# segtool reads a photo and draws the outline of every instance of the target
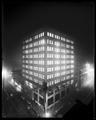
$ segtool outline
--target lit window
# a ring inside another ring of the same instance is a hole
[[[71,84],[73,84],[74,80],[71,80]]]
[[[55,64],[60,64],[60,62],[61,61],[57,60],[56,59]]]
[[[65,53],[65,50],[63,49],[60,50],[62,51],[60,52]]]
[[[28,72],[30,73],[28,74],[33,75],[33,72],[31,71]]]
[[[74,51],[71,51],[71,54],[74,54]]]
[[[67,65],[66,68],[69,69],[70,67],[70,65]]]
[[[74,60],[71,60],[71,63],[74,63]]]
[[[60,76],[60,73],[55,73],[55,77],[56,77]]]
[[[73,57],[75,56],[71,55],[71,59],[75,58]]]
[[[70,55],[66,55],[66,58],[70,58]]]
[[[60,49],[59,48],[55,48],[55,52],[60,52]]]
[[[74,68],[74,65],[71,65],[71,68]]]
[[[58,39],[60,39],[60,36],[58,36]]]
[[[71,46],[71,49],[74,49],[74,46]]]
[[[55,35],[56,40],[57,39],[57,35]]]
[[[47,61],[47,65],[52,65],[53,63],[53,61]]]
[[[60,55],[59,54],[55,54],[55,58],[60,58]]]
[[[64,71],[60,73],[62,74],[60,75],[65,75],[65,71]]]
[[[70,75],[69,75],[65,77],[67,78],[65,79],[70,79]]]
[[[60,70],[60,66],[56,66],[55,68],[55,72],[56,71]]]
[[[47,86],[49,86],[49,82],[47,82]]]
[[[41,34],[39,34],[38,36],[40,39]]]
[[[70,48],[70,44],[69,46],[67,43],[66,48]]]
[[[74,77],[74,74],[71,74],[71,78]]]
[[[70,74],[70,70],[68,70],[67,69],[66,74]]]
[[[70,53],[70,50],[66,50],[66,53]]]
[[[63,41],[65,41],[65,38],[62,38]]]
[[[53,54],[47,54],[47,58],[53,58]]]
[[[61,55],[61,58],[65,58],[65,55]]]
[[[72,69],[71,72],[72,73],[75,71]]]
[[[29,66],[29,70],[30,68],[32,71],[33,67],[34,66]]]
[[[26,60],[26,63],[28,63],[28,60]]]
[[[31,43],[32,39],[32,38],[30,38],[29,40]]]
[[[56,46],[60,46],[60,42],[56,42],[55,40],[55,44]]]
[[[47,32],[47,36],[49,36],[49,32]]]
[[[65,60],[63,60],[62,59],[61,64],[65,64]]]
[[[61,66],[62,71],[64,68],[65,70],[65,66]]]
[[[54,34],[52,34],[51,37],[54,37]]]
[[[71,41],[67,39],[66,38],[66,42],[70,43],[69,42]]]
[[[51,37],[51,33],[49,33],[50,38]]]
[[[74,44],[73,40],[72,42],[71,40],[71,44]]]
[[[31,42],[29,45],[29,48],[34,46],[33,45]]]
[[[40,42],[40,44],[45,44],[45,40],[43,38]]]

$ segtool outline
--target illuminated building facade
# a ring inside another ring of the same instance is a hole
[[[28,37],[27,40],[23,41],[23,45],[22,50],[23,51],[22,58],[22,75],[25,81],[25,86],[27,86],[30,88],[32,99],[33,100],[45,111],[54,107],[54,105],[60,101],[60,99],[64,98],[69,90],[70,86],[72,86],[74,82],[74,72],[75,68],[74,59],[74,43],[70,38],[63,34],[53,30],[47,30],[43,29],[38,31],[34,34]]]

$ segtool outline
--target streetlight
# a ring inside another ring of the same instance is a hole
[[[85,67],[85,71],[83,73],[86,77],[83,81],[83,86],[86,87],[93,88],[94,90],[94,68],[91,64],[87,63],[86,63]]]

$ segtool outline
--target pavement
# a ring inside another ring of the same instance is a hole
[[[2,117],[6,117],[7,118],[11,117],[14,118],[22,118],[23,116],[23,118],[27,117],[27,118],[31,117],[32,118],[36,117],[36,115],[34,111],[34,110],[31,109],[31,113],[29,108],[28,110],[28,105],[25,100],[24,101],[21,97],[21,95],[22,94],[18,93],[11,88],[9,87],[7,88],[5,88],[7,89],[1,92],[3,92],[2,97]],[[15,92],[12,92],[13,91]]]

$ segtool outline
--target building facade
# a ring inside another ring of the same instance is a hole
[[[23,41],[22,52],[22,75],[24,79],[25,85],[26,86],[30,88],[32,100],[33,100],[41,107],[43,111],[46,111],[50,109],[55,106],[55,104],[59,102],[60,100],[66,96],[70,88],[70,86],[72,87],[74,83],[75,63],[74,65],[75,60],[75,56],[74,41],[73,41],[67,36],[55,30],[45,29],[37,31],[35,34],[34,34],[30,36],[26,39]]]

